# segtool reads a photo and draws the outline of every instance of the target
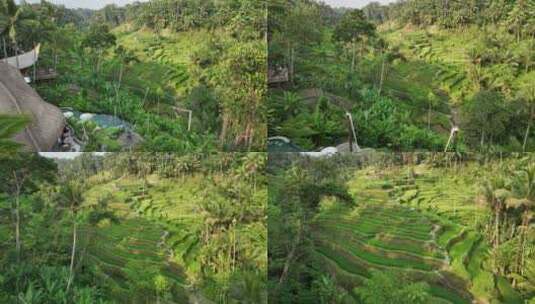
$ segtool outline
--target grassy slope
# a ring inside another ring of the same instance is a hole
[[[130,283],[126,273],[149,267],[155,267],[177,286],[173,291],[175,301],[185,301],[189,295],[185,288],[188,283],[186,272],[188,268],[196,267],[192,250],[192,244],[190,240],[198,224],[193,197],[198,185],[198,179],[187,179],[180,183],[176,180],[159,179],[152,176],[145,187],[141,180],[128,177],[96,185],[86,192],[86,206],[95,204],[100,197],[111,195],[109,206],[120,218],[120,223],[105,225],[95,228],[87,227],[87,233],[92,236],[88,249],[91,260],[96,263],[107,277],[115,293],[114,296],[127,300],[129,296],[125,289]]]
[[[438,116],[432,120],[436,123],[445,119],[454,109],[456,122],[460,121],[460,108],[466,101],[471,99],[480,89],[474,82],[471,75],[477,70],[481,81],[491,87],[504,88],[502,92],[510,99],[514,97],[515,91],[511,88],[515,86],[519,76],[513,64],[499,64],[475,65],[471,63],[470,54],[474,48],[487,51],[490,57],[496,52],[502,52],[510,57],[517,52],[517,45],[506,44],[506,48],[490,49],[485,46],[483,37],[487,34],[489,40],[495,39],[498,33],[484,34],[485,29],[474,27],[469,27],[462,30],[441,30],[433,27],[425,29],[418,29],[410,27],[391,29],[386,27],[382,29],[382,34],[392,45],[399,46],[402,53],[409,60],[408,64],[399,64],[393,69],[394,79],[387,79],[386,86],[399,90],[413,91],[410,87],[422,86],[439,94],[442,98],[442,104],[436,112]],[[422,99],[425,103],[427,96],[424,91],[419,92],[415,91],[418,94],[410,96],[414,100]],[[395,78],[417,81],[418,85],[412,84],[409,80],[399,87]],[[426,119],[425,114],[420,117],[421,122]]]
[[[467,31],[460,33],[434,30],[430,31],[406,29],[401,29],[394,31],[386,31],[384,35],[388,41],[400,47],[401,52],[410,60],[421,64],[416,64],[406,67],[408,73],[418,73],[421,68],[426,65],[434,67],[433,74],[429,74],[426,85],[436,90],[442,90],[448,94],[449,100],[452,104],[460,103],[472,93],[473,88],[467,76],[467,69],[468,59],[467,55],[468,49],[472,44],[476,38],[474,33]],[[428,97],[424,95],[420,97]]]
[[[188,93],[187,91],[194,80],[189,71],[196,65],[192,61],[193,55],[197,52],[207,52],[206,45],[210,38],[210,33],[204,30],[199,30],[177,33],[165,32],[160,35],[145,29],[134,31],[128,30],[128,25],[123,25],[113,30],[118,38],[117,43],[134,54],[139,61],[129,64],[124,71],[123,82],[133,90],[145,94],[148,88],[150,103],[149,108],[160,115],[168,115],[175,112],[170,106],[184,106]],[[162,93],[166,96],[161,99],[150,97],[154,93]],[[117,78],[118,73],[117,69],[109,76]]]
[[[150,141],[160,136],[174,140],[185,149],[191,149],[199,145],[208,145],[199,148],[205,150],[212,149],[214,137],[208,133],[205,127],[200,127],[195,115],[193,121],[192,132],[187,132],[187,114],[176,115],[173,106],[187,108],[188,90],[197,85],[195,79],[207,71],[200,71],[192,61],[192,54],[202,49],[203,54],[210,50],[206,46],[210,40],[208,31],[199,30],[179,33],[169,33],[165,32],[160,35],[148,30],[130,30],[128,25],[122,25],[112,30],[117,37],[117,44],[131,52],[137,60],[130,63],[124,67],[122,80],[118,99],[116,95],[115,86],[118,82],[121,66],[113,47],[104,53],[99,74],[99,87],[94,84],[96,80],[93,71],[96,62],[86,61],[82,68],[80,64],[80,60],[74,52],[69,51],[62,55],[58,68],[60,77],[53,82],[41,83],[36,87],[45,100],[60,106],[71,107],[83,112],[92,112],[116,115],[136,126],[136,130],[147,139],[147,147],[152,148]],[[191,72],[196,73],[195,77],[191,77]],[[136,111],[126,110],[134,107]],[[210,94],[205,89],[202,93]],[[103,84],[103,79],[108,82]]]
[[[451,127],[451,102],[448,90],[437,82],[437,75],[446,73],[445,77],[453,73],[457,73],[457,69],[449,71],[453,67],[435,62],[430,62],[425,59],[414,55],[405,42],[406,37],[401,35],[401,32],[387,32],[382,33],[386,39],[396,45],[401,45],[401,53],[405,56],[406,60],[395,59],[386,69],[383,91],[400,101],[397,106],[408,111],[414,124],[423,128],[427,127],[428,121],[428,96],[433,93],[436,97],[436,101],[430,116],[432,130],[447,137]],[[302,57],[297,58],[296,72],[301,79],[312,79],[312,83],[341,87],[341,83],[347,82],[349,58],[341,58],[333,41],[331,31],[326,30],[323,34],[321,44],[314,47]],[[380,58],[373,52],[366,55],[358,61],[356,69],[358,76],[364,83],[366,87],[378,88],[381,64]],[[346,91],[331,91],[341,97],[348,98]],[[270,93],[274,96],[281,95],[281,91],[273,88]],[[297,89],[309,88],[310,84],[306,82]],[[354,98],[348,99],[355,104],[361,102]]]
[[[350,290],[369,277],[369,268],[388,269],[407,272],[417,280],[426,280],[431,286],[431,293],[436,303],[470,303],[470,296],[483,302],[497,302],[517,303],[518,295],[505,280],[498,278],[498,291],[494,286],[494,278],[486,263],[488,248],[481,235],[473,227],[475,220],[486,212],[485,208],[474,203],[475,196],[471,179],[472,168],[466,168],[464,173],[419,167],[415,170],[418,175],[414,181],[398,170],[387,171],[386,176],[379,176],[372,170],[360,171],[349,184],[351,190],[357,201],[358,207],[338,207],[324,208],[315,221],[313,238],[316,242],[318,256],[325,260],[326,271],[336,274],[339,284]]]
[[[126,24],[115,29],[114,32],[118,38],[117,43],[133,53],[141,61],[138,63],[134,63],[126,70],[124,81],[127,85],[143,88],[149,87],[152,90],[162,90],[172,94],[184,94],[184,89],[183,83],[189,78],[187,68],[189,65],[193,65],[191,56],[205,45],[207,40],[209,40],[209,34],[204,30],[176,33],[166,33],[158,35],[149,30],[129,31]]]

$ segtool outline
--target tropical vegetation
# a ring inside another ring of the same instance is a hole
[[[269,191],[268,215],[269,231],[269,298],[271,303],[531,303],[535,300],[535,266],[534,183],[535,163],[532,155],[519,154],[381,153],[366,153],[317,158],[286,154],[272,154],[268,165]]]
[[[143,151],[195,152],[204,151],[261,151],[265,150],[266,132],[264,97],[266,92],[265,2],[259,1],[233,0],[226,1],[158,0],[139,2],[121,7],[109,5],[99,10],[71,9],[45,1],[35,4],[24,2],[17,4],[12,0],[1,0],[0,5],[0,38],[2,58],[33,49],[36,45],[42,44],[36,71],[54,69],[59,76],[51,81],[41,81],[32,84],[44,100],[59,106],[66,112],[104,114],[121,119],[131,131],[139,134],[143,141],[134,149]],[[105,128],[93,122],[69,118],[69,123],[87,151],[116,151],[132,148],[119,144],[120,129]],[[33,79],[33,67],[25,72]]]
[[[285,136],[306,150],[314,150],[347,142],[349,133],[347,113],[352,116],[357,132],[358,143],[363,146],[392,151],[412,151],[416,150],[437,151],[531,151],[535,150],[535,139],[533,131],[535,80],[533,48],[535,44],[535,3],[524,0],[502,1],[498,0],[468,1],[418,0],[397,1],[387,5],[372,2],[361,9],[333,8],[319,1],[296,0],[292,1],[271,1],[269,20],[269,70],[285,70],[288,74],[288,82],[271,83],[269,95],[269,136]],[[446,147],[453,129],[450,146]]]
[[[2,155],[0,161],[0,303],[267,303],[266,277],[267,265],[267,231],[265,213],[267,194],[265,173],[266,157],[260,153],[210,154],[132,153],[84,154],[75,157],[67,154],[53,157],[26,153]]]

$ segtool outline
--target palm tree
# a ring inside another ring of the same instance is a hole
[[[35,19],[35,15],[25,5],[17,6],[14,0],[0,0],[0,35],[3,35],[4,53],[5,57],[7,57],[7,53],[5,37],[7,36],[15,46],[15,53],[18,54],[18,35],[20,31],[31,29],[36,27],[38,22]]]
[[[511,189],[512,187],[512,192],[515,196],[507,200],[507,208],[519,210],[521,211],[521,215],[520,238],[517,258],[515,263],[518,273],[523,274],[525,261],[526,249],[526,243],[529,225],[535,214],[535,164],[530,164],[515,172],[512,182]]]
[[[243,159],[243,163],[241,167],[237,169],[237,174],[236,176],[238,180],[245,179],[252,180],[253,186],[253,192],[256,192],[257,173],[262,171],[264,169],[266,162],[266,157],[261,153],[248,153]]]
[[[303,104],[303,100],[299,94],[293,92],[285,91],[283,97],[278,101],[282,104],[279,104],[284,115],[288,117],[294,116],[298,114],[298,113],[302,111]]]
[[[120,88],[122,81],[125,66],[128,66],[130,63],[135,62],[139,62],[139,61],[133,52],[126,49],[122,46],[120,45],[116,47],[115,51],[115,55],[117,55],[121,65],[118,78],[118,85]]]
[[[524,101],[527,105],[528,111],[528,120],[523,142],[523,151],[525,151],[526,146],[535,113],[535,84],[532,79],[535,77],[535,72],[531,72],[524,75],[519,79],[519,82],[517,94],[517,98]]]
[[[485,198],[485,200],[494,213],[493,219],[494,227],[490,237],[493,241],[493,248],[496,249],[500,244],[500,226],[502,221],[501,217],[505,210],[505,201],[510,197],[510,193],[505,187],[505,178],[499,174],[488,179],[483,183],[482,192]]]

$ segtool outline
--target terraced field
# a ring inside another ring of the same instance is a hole
[[[460,102],[470,93],[471,87],[471,83],[466,71],[466,65],[470,62],[466,45],[471,45],[467,42],[475,37],[463,36],[462,38],[445,36],[441,33],[418,31],[406,32],[401,30],[396,32],[387,33],[388,39],[401,47],[404,51],[405,55],[416,60],[420,60],[435,67],[434,74],[430,80],[443,91],[448,93],[453,102]]]
[[[124,26],[119,26],[114,32],[118,37],[118,43],[133,53],[140,61],[130,65],[124,76],[124,82],[129,85],[140,88],[149,88],[153,91],[163,91],[173,95],[183,95],[187,86],[187,82],[190,78],[189,70],[193,65],[193,61],[198,52],[203,52],[207,47],[210,35],[206,31],[186,32],[178,34],[165,33],[165,34],[155,37],[153,32],[143,30],[131,31]]]
[[[114,210],[119,217],[119,223],[111,223],[94,227],[84,227],[81,234],[87,246],[86,256],[97,268],[108,285],[113,298],[122,299],[124,303],[132,303],[134,296],[143,298],[142,287],[137,285],[135,278],[144,273],[149,276],[158,273],[163,274],[171,285],[172,303],[188,303],[192,297],[203,298],[199,293],[192,294],[185,264],[189,268],[198,267],[194,258],[199,246],[196,230],[199,221],[195,221],[196,217],[193,195],[197,184],[195,180],[185,182],[179,190],[176,181],[160,179],[156,182],[149,179],[145,182],[134,179],[125,178],[97,185],[86,192],[86,206],[91,206],[103,197],[108,197],[110,209]],[[131,290],[139,290],[141,294],[133,295]],[[149,296],[147,300],[155,300]]]
[[[488,252],[488,246],[478,231],[473,228],[474,218],[484,212],[483,208],[474,204],[474,191],[466,191],[471,185],[452,174],[445,174],[441,181],[430,171],[407,177],[401,172],[393,172],[388,176],[378,176],[371,170],[359,172],[349,185],[357,203],[357,207],[334,205],[321,211],[314,220],[312,239],[315,244],[317,256],[341,286],[350,291],[369,277],[371,269],[392,270],[406,273],[416,281],[426,281],[430,286],[434,303],[521,303],[505,281],[494,277],[485,266],[485,259]]]

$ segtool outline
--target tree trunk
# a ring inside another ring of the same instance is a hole
[[[384,80],[385,66],[385,58],[383,58],[381,72],[380,78],[379,89],[378,94],[381,95],[381,93],[383,85]]]
[[[101,59],[102,55],[102,50],[99,50],[99,54],[97,59],[97,63],[96,72],[98,74],[100,70]]]
[[[72,281],[73,283],[74,275],[74,262],[76,250],[77,232],[76,220],[74,218],[73,229],[73,242],[71,256],[69,277],[67,287],[67,292],[68,294]]]
[[[121,86],[122,80],[124,69],[124,64],[121,64],[121,66],[119,76],[119,87]]]
[[[348,118],[348,131],[349,129],[348,135],[349,151],[352,152],[353,152],[353,131],[350,118],[349,120]]]
[[[354,42],[352,42],[352,59],[351,70],[353,73],[355,69],[356,55],[356,43]]]
[[[296,252],[299,244],[301,241],[302,228],[300,224],[300,226],[296,238],[292,245],[292,247],[286,259],[283,269],[283,271],[279,279],[279,287],[286,280],[291,262],[292,262]]]
[[[485,133],[483,129],[481,132],[481,138],[480,142],[481,148],[483,147],[484,143]]]
[[[290,83],[293,84],[294,84],[294,80],[295,62],[295,51],[293,47],[291,47],[290,50],[290,74]]]
[[[496,207],[495,212],[495,224],[494,243],[494,249],[496,249],[499,245],[499,234],[500,216],[500,212],[499,207]]]
[[[527,126],[524,138],[523,145],[523,152],[525,152],[525,150],[529,134],[532,122],[533,112],[532,108],[534,107],[531,107],[530,112],[530,116],[528,122],[528,126]]]
[[[21,190],[17,189],[16,198],[15,196],[16,204],[15,214],[16,222],[16,228],[15,226],[16,234],[16,242],[17,262],[21,263],[20,262],[21,251],[20,230],[20,191]]]
[[[429,102],[428,113],[428,130],[430,130],[431,113],[431,102]]]

